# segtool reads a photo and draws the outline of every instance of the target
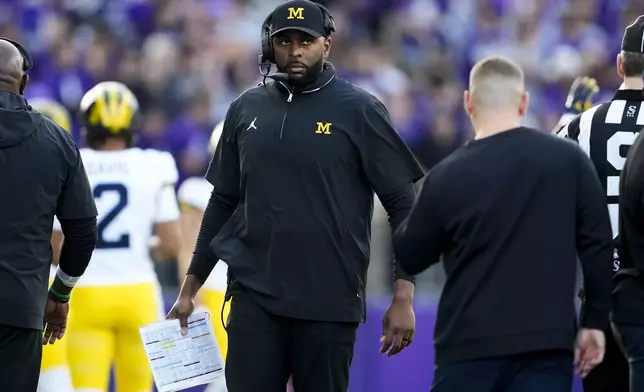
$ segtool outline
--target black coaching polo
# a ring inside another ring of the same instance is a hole
[[[235,281],[249,291],[266,310],[281,316],[322,321],[355,322],[365,319],[365,287],[370,245],[370,228],[374,202],[374,191],[380,196],[386,195],[419,179],[423,173],[417,162],[392,125],[387,110],[378,99],[337,76],[333,67],[327,63],[322,73],[311,86],[298,90],[283,82],[273,80],[246,91],[231,104],[215,156],[206,176],[213,185],[215,194],[228,196],[235,211],[210,245],[216,256],[226,262]],[[194,260],[190,273],[195,272]]]

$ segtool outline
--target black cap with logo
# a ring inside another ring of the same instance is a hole
[[[630,26],[626,27],[623,38],[621,48],[623,51],[640,53],[644,53],[644,15],[640,15]]]
[[[317,4],[307,0],[292,0],[278,6],[274,11],[272,15],[272,21],[271,36],[286,30],[298,30],[317,38],[322,36],[326,36],[327,32],[325,28],[323,12]]]

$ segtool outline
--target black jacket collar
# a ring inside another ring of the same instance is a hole
[[[302,93],[312,93],[318,91],[330,83],[336,77],[336,71],[333,65],[329,62],[325,62],[323,66],[323,70],[313,82],[306,86],[296,88],[288,83],[285,74],[275,74],[268,77],[273,79],[278,89],[285,93],[291,94],[295,92]]]
[[[0,108],[10,110],[30,110],[30,106],[28,104],[26,99],[21,95],[5,91],[0,91]]]
[[[616,100],[637,101],[644,101],[644,90],[621,89],[623,90],[617,90],[612,100]]]

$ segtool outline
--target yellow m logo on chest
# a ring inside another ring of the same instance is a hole
[[[304,19],[303,14],[303,10],[305,9],[301,7],[295,8],[296,7],[291,7],[289,8],[288,9],[288,15],[287,19],[291,20],[292,19],[298,19],[302,20]]]
[[[333,123],[329,123],[317,122],[317,128],[315,132],[317,134],[323,134],[330,135],[331,133],[330,127],[332,124]]]

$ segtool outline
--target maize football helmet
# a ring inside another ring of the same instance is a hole
[[[31,107],[64,129],[68,132],[72,132],[72,124],[71,117],[67,109],[61,104],[49,98],[36,98],[28,101]]]
[[[80,103],[79,114],[82,127],[81,132],[87,145],[93,148],[110,138],[124,138],[130,147],[134,142],[134,135],[139,125],[140,119],[139,105],[135,96],[127,86],[120,82],[108,81],[98,83],[83,96]]]

